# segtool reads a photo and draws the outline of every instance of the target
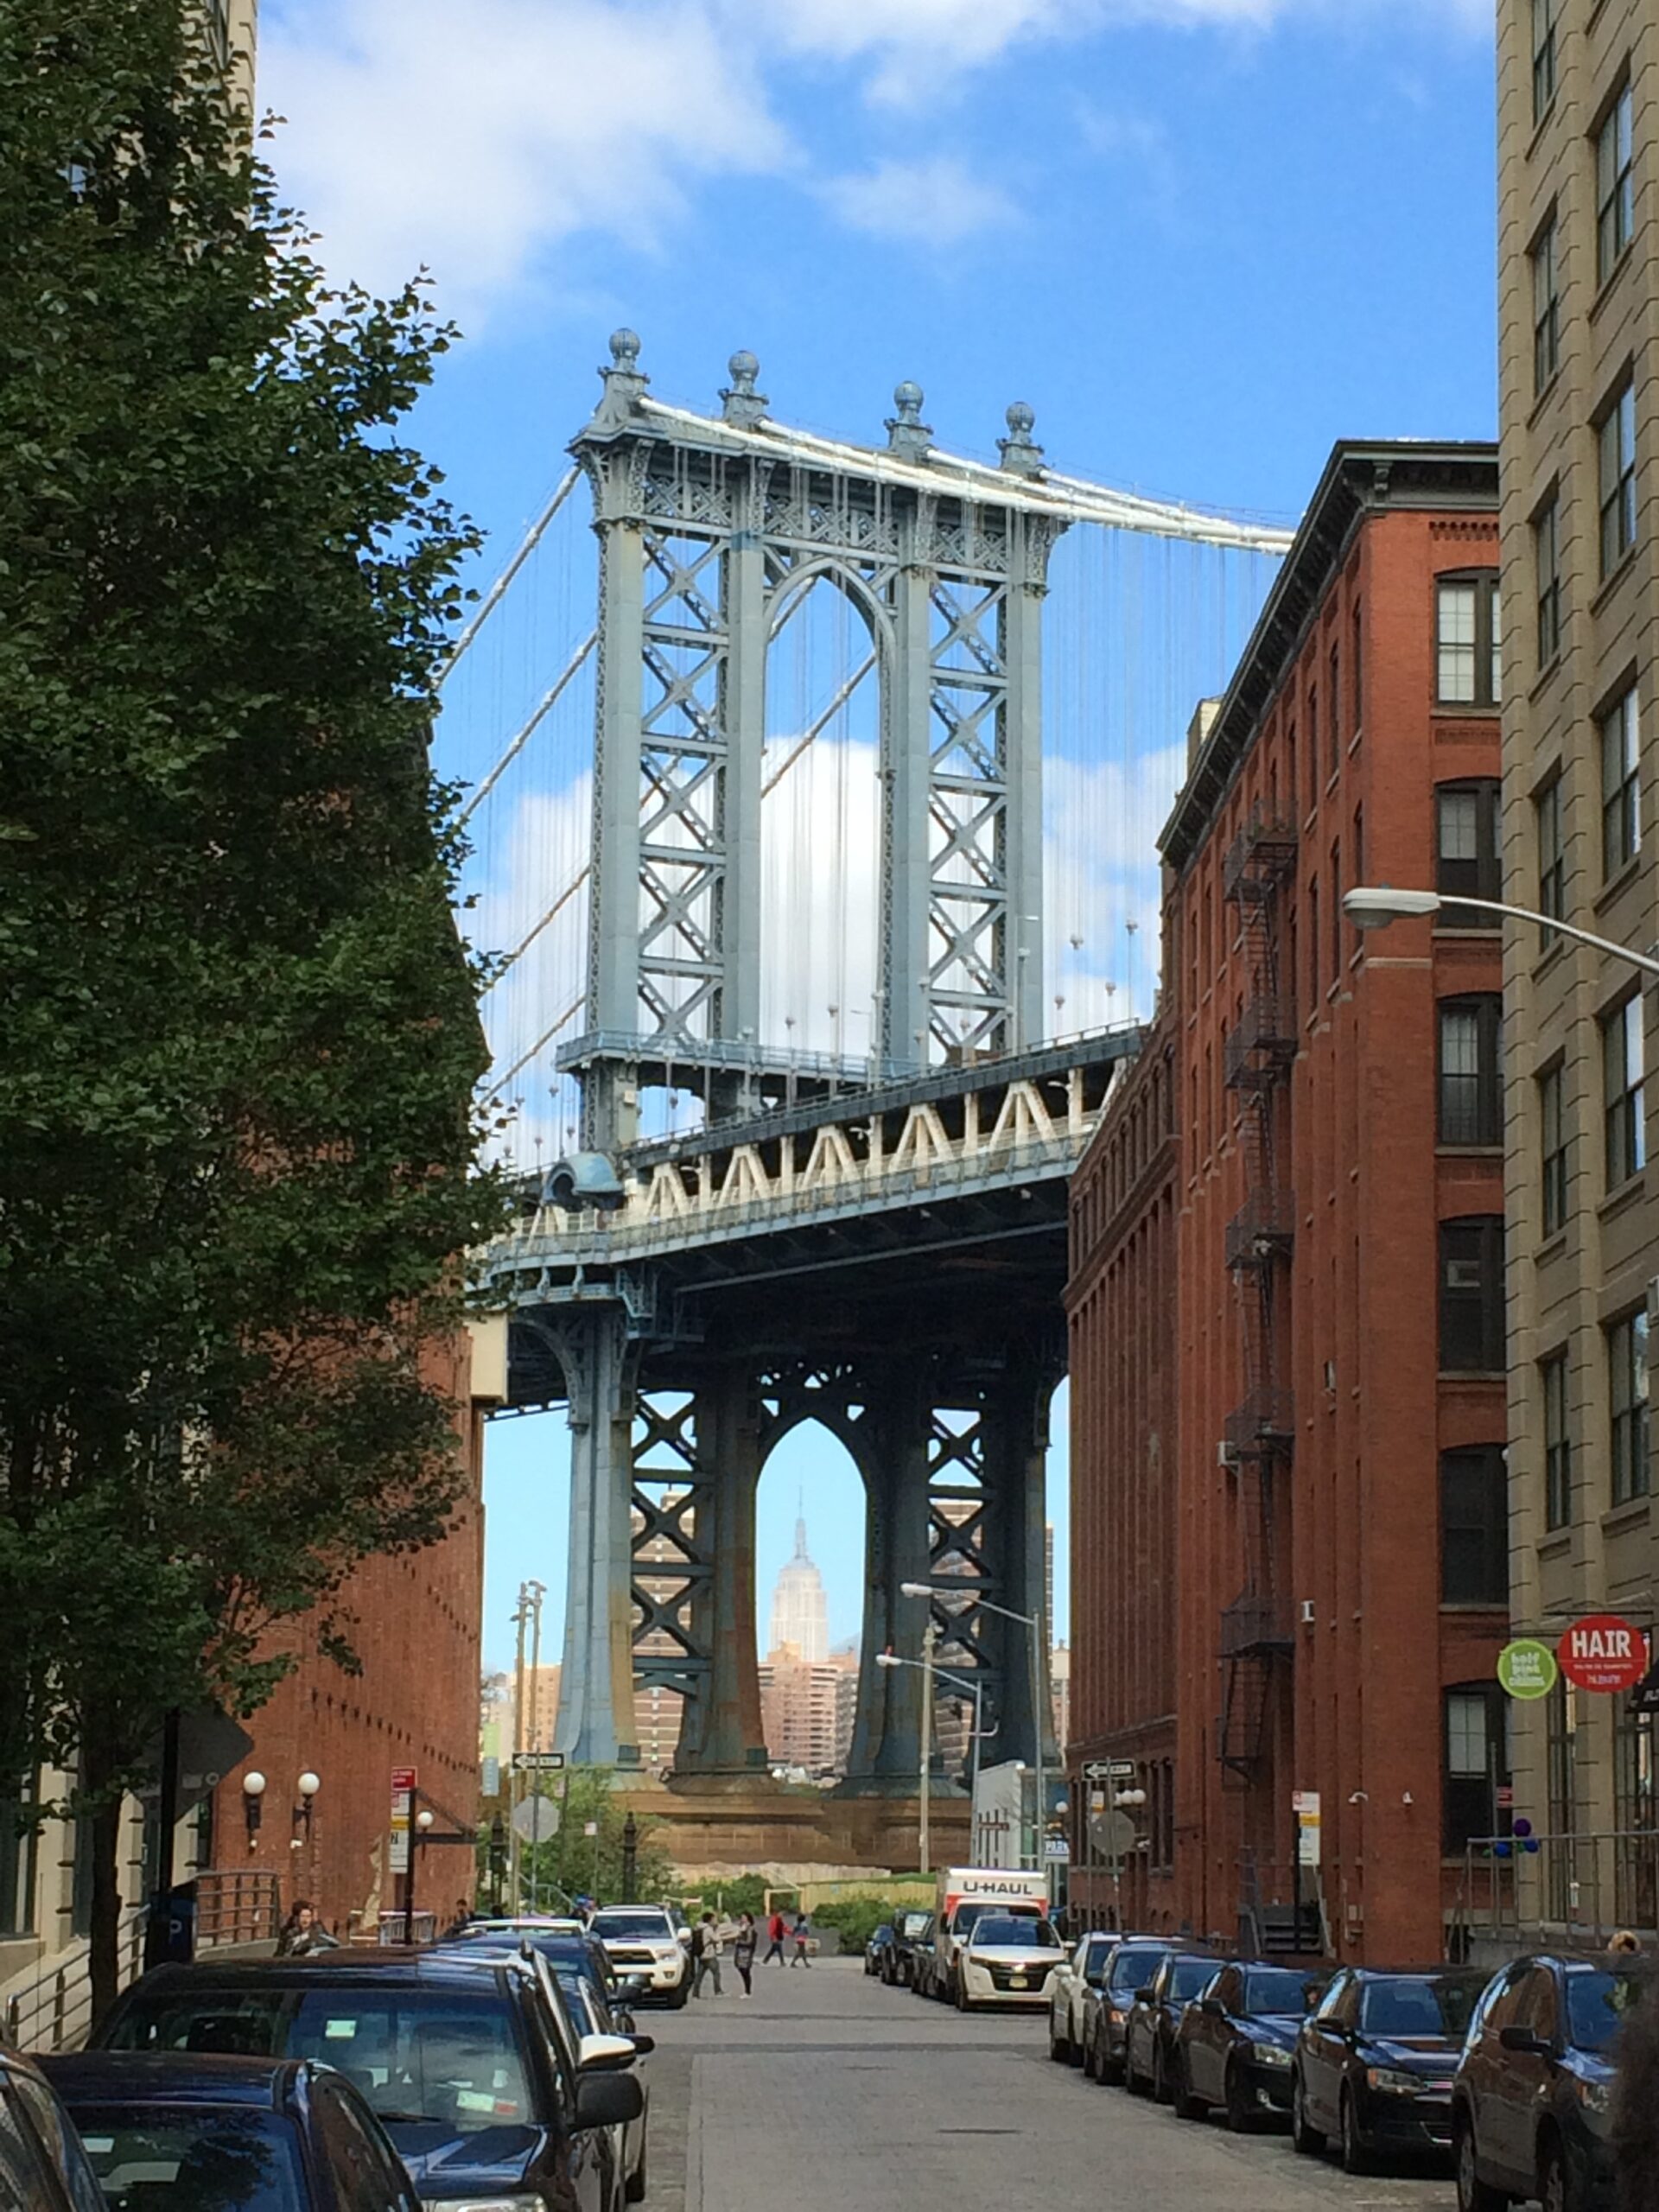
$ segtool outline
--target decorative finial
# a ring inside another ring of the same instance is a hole
[[[638,367],[641,340],[634,331],[624,326],[613,333],[608,342],[612,365],[600,371],[605,390],[594,418],[594,426],[602,429],[618,429],[632,416],[650,380]]]
[[[1035,420],[1034,411],[1028,404],[1017,400],[1006,410],[1006,420],[1010,435],[998,441],[1003,469],[1032,477],[1041,473],[1044,449],[1031,436]]]
[[[760,365],[756,356],[745,349],[733,353],[728,366],[733,383],[721,392],[725,421],[738,427],[753,428],[765,419],[768,401],[755,390]]]
[[[893,397],[897,415],[886,420],[890,450],[914,460],[925,459],[931,448],[932,429],[922,422],[920,410],[924,403],[924,392],[918,385],[907,379],[896,385]]]

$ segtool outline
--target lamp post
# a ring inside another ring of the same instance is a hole
[[[1357,887],[1344,895],[1343,907],[1352,925],[1362,931],[1383,928],[1399,920],[1431,918],[1447,906],[1477,911],[1529,923],[1573,938],[1652,976],[1659,976],[1659,960],[1594,934],[1561,918],[1503,902],[1470,896],[1443,894],[1434,891],[1386,887]]]
[[[970,1768],[970,1804],[976,1809],[981,1764],[980,1744],[985,1732],[982,1724],[982,1683],[938,1667],[931,1659],[914,1660],[888,1652],[876,1654],[876,1665],[884,1669],[916,1668],[928,1675],[952,1684],[973,1697],[975,1712]],[[924,1637],[925,1648],[931,1654],[932,1644],[929,1637],[937,1642],[937,1630],[931,1623],[928,1636]],[[922,1871],[928,1871],[925,1863]]]
[[[262,1815],[262,1799],[267,1787],[266,1777],[258,1770],[251,1770],[243,1777],[244,1807],[248,1849],[251,1853],[255,1851]]]
[[[899,1586],[906,1596],[962,1599],[1025,1626],[1030,1630],[1032,1644],[1032,1688],[1036,1789],[1036,1808],[1033,1824],[1033,1862],[1036,1872],[1046,1878],[1046,1821],[1045,1757],[1046,1677],[1042,1645],[1042,1614],[1027,1615],[990,1600],[971,1586],[906,1581]]]

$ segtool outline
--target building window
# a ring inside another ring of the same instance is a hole
[[[1560,1678],[1546,1700],[1546,1787],[1548,1811],[1548,1833],[1558,1838],[1571,1837],[1577,1830],[1577,1694],[1572,1684]],[[1564,1922],[1567,1916],[1569,1881],[1573,1875],[1572,1853],[1560,1847],[1548,1855],[1545,1864],[1545,1915],[1548,1919]]]
[[[1543,1235],[1548,1239],[1566,1226],[1568,1183],[1568,1140],[1566,1121],[1564,1066],[1559,1062],[1538,1077],[1538,1088],[1541,1172],[1541,1206]]]
[[[1437,786],[1437,890],[1451,897],[1502,898],[1499,820],[1500,785],[1494,779]],[[1491,928],[1494,919],[1473,910],[1449,906],[1439,916],[1442,926],[1455,928]]]
[[[1340,841],[1332,842],[1329,854],[1330,878],[1332,982],[1339,982],[1342,970],[1342,943],[1343,938],[1342,880]]]
[[[1537,659],[1540,671],[1548,668],[1558,658],[1560,651],[1561,592],[1559,537],[1559,499],[1554,493],[1533,523],[1537,620]]]
[[[1651,1928],[1659,1916],[1659,1870],[1652,1842],[1656,1810],[1654,1745],[1651,1714],[1630,1712],[1627,1700],[1621,1700],[1615,1713],[1614,1754],[1615,1916],[1620,1924]]]
[[[1616,1506],[1649,1494],[1647,1348],[1649,1330],[1647,1312],[1643,1306],[1607,1330],[1611,1441],[1611,1502]]]
[[[1439,1012],[1439,1139],[1442,1144],[1491,1146],[1502,1142],[1501,1077],[1501,995],[1492,994],[1440,1001]]]
[[[1320,966],[1319,938],[1320,899],[1319,880],[1315,877],[1310,880],[1307,891],[1307,916],[1309,998],[1310,1015],[1317,1015],[1322,984]]]
[[[1363,728],[1363,622],[1361,604],[1357,601],[1352,608],[1351,657],[1354,734],[1357,734]]]
[[[1610,575],[1634,544],[1636,531],[1636,420],[1633,382],[1628,378],[1599,424],[1599,483],[1600,531],[1600,569],[1603,577]]]
[[[1559,365],[1559,301],[1556,264],[1556,222],[1552,213],[1530,253],[1535,350],[1534,354],[1535,396],[1541,393],[1554,377]]]
[[[1339,646],[1333,641],[1329,654],[1327,711],[1328,715],[1331,765],[1333,773],[1340,767],[1342,754],[1342,726]]]
[[[1627,84],[1618,95],[1598,131],[1596,140],[1597,224],[1597,274],[1599,285],[1605,283],[1631,238],[1633,226],[1633,103],[1631,88]]]
[[[1446,1452],[1440,1459],[1441,1540],[1441,1595],[1443,1602],[1507,1606],[1509,1596],[1507,1472],[1504,1448],[1499,1444]]]
[[[1611,879],[1637,855],[1640,844],[1638,710],[1637,690],[1632,684],[1599,723],[1602,781],[1603,859],[1604,879]]]
[[[1443,1849],[1448,1853],[1460,1853],[1471,1842],[1497,1834],[1498,1791],[1509,1783],[1504,1694],[1495,1685],[1475,1683],[1453,1687],[1444,1692]]]
[[[1553,105],[1556,85],[1555,16],[1557,0],[1532,0],[1532,61],[1533,120],[1535,126]]]
[[[1605,1101],[1605,1176],[1608,1190],[1616,1189],[1643,1169],[1645,1156],[1643,1011],[1638,993],[1626,999],[1602,1024]]]
[[[1539,911],[1557,918],[1565,918],[1565,850],[1561,779],[1558,774],[1540,792],[1535,803],[1538,847]],[[1547,933],[1547,942],[1556,941],[1552,933]]]
[[[1309,747],[1310,805],[1317,804],[1319,791],[1319,768],[1320,731],[1318,684],[1309,684],[1306,704],[1306,723]]]
[[[1446,1372],[1502,1372],[1505,1364],[1503,1227],[1502,1216],[1478,1216],[1443,1222],[1440,1227],[1440,1367]]]
[[[1437,587],[1437,697],[1440,704],[1494,706],[1501,701],[1501,620],[1497,573],[1484,572],[1471,576],[1440,579]]]
[[[1546,1527],[1552,1531],[1569,1525],[1572,1517],[1573,1476],[1573,1451],[1568,1400],[1568,1371],[1567,1354],[1562,1351],[1540,1363],[1543,1416]]]

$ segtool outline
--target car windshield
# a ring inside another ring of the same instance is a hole
[[[531,2119],[531,2101],[516,2036],[514,2012],[506,1999],[446,1988],[377,1986],[353,1976],[351,1985],[162,1993],[148,2004],[141,1997],[118,2018],[109,2043],[114,2049],[245,2053],[318,2060],[346,2074],[384,2120],[435,2120],[461,2133]]]
[[[1166,1994],[1179,2000],[1187,2000],[1198,1994],[1218,1972],[1218,1961],[1213,1958],[1192,1956],[1177,1957],[1172,1968]]]
[[[178,2212],[302,2212],[314,2202],[304,2184],[293,2126],[275,2113],[201,2108],[183,2112],[143,2106],[75,2106],[73,2113],[97,2178],[111,2205],[131,2212],[142,2207],[178,2207]]]
[[[1462,2039],[1474,2005],[1486,1985],[1486,1976],[1421,1975],[1388,1977],[1367,1983],[1362,1995],[1359,2026],[1365,2033],[1386,2037]]]
[[[1244,2010],[1252,2014],[1299,2016],[1307,2011],[1306,1979],[1287,1968],[1253,1969],[1245,1979]]]
[[[975,1946],[989,1947],[1060,1948],[1058,1937],[1049,1922],[1005,1916],[987,1915],[980,1918],[974,1930]]]
[[[1571,2044],[1578,2050],[1601,2052],[1607,2050],[1630,2010],[1640,2001],[1646,1978],[1626,1971],[1585,1967],[1569,1970],[1567,1979]]]
[[[1112,1939],[1090,1941],[1084,1957],[1084,1971],[1086,1977],[1099,1977],[1116,1945]]]
[[[665,1942],[675,1939],[675,1931],[666,1915],[659,1910],[634,1910],[608,1908],[595,1914],[590,1924],[591,1932],[602,1939],[645,1938]]]
[[[906,1939],[911,1939],[927,1932],[932,1916],[926,1911],[912,1910],[905,1913],[901,1917],[899,1925],[900,1934]]]
[[[1160,1948],[1121,1946],[1115,1952],[1107,1973],[1107,1987],[1115,1991],[1133,1990],[1149,1981],[1167,1953]]]

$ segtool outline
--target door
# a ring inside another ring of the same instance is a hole
[[[1196,1999],[1182,2024],[1181,2047],[1185,2056],[1192,2090],[1217,2105],[1223,2100],[1225,2063],[1233,2037],[1228,2018],[1205,2013]],[[1211,1993],[1227,2016],[1236,2016],[1243,2011],[1243,1975],[1237,1969],[1229,1968],[1219,1976]]]
[[[1491,2087],[1483,2114],[1483,2148],[1494,2170],[1501,2167],[1503,2180],[1530,2190],[1535,2177],[1535,2140],[1539,2116],[1548,2100],[1553,2057],[1560,2026],[1556,1977],[1551,1966],[1535,1962],[1520,1978],[1515,1993],[1510,2024],[1535,2037],[1544,2048],[1539,2052],[1495,2049]]]
[[[1357,2023],[1361,1990],[1359,1980],[1351,1974],[1338,1974],[1304,2032],[1301,2063],[1305,2107],[1311,2124],[1326,2133],[1334,2133],[1338,2126],[1342,2077]]]

